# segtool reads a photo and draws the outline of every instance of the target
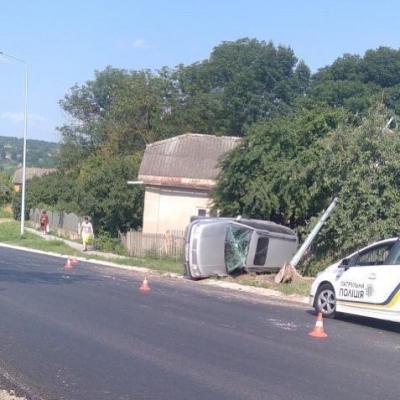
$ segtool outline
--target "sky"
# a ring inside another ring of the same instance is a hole
[[[24,137],[25,105],[27,105],[27,138],[59,143],[61,139],[56,127],[70,123],[69,117],[58,104],[76,83],[80,86],[93,79],[95,71],[101,71],[108,66],[129,70],[149,69],[155,71],[165,66],[172,68],[180,64],[187,65],[207,59],[214,48],[225,41],[234,41],[246,37],[291,47],[299,60],[303,60],[314,72],[347,53],[363,56],[366,50],[386,46],[396,49],[400,47],[400,25],[397,20],[400,13],[400,1],[394,0],[105,0],[2,0],[0,15],[0,52],[6,53],[0,56],[0,136]],[[27,96],[25,96],[25,80],[28,76]],[[19,58],[24,61],[12,59],[9,55]]]

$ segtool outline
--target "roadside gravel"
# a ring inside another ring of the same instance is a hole
[[[26,400],[26,398],[24,397],[17,397],[14,393],[13,391],[8,392],[4,390],[0,390],[0,400]]]

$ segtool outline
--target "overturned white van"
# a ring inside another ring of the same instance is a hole
[[[187,226],[185,236],[185,249],[184,270],[187,277],[194,280],[213,276],[224,276],[241,271],[272,271],[280,269],[285,262],[289,262],[298,249],[298,238],[296,233],[289,228],[269,221],[246,219],[222,218],[206,218],[193,221]]]

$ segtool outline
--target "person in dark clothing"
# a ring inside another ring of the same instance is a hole
[[[40,218],[40,223],[42,234],[44,234],[45,235],[47,233],[49,221],[49,218],[45,210],[43,210],[41,215]]]

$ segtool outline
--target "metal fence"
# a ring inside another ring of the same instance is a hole
[[[183,260],[184,250],[184,231],[171,230],[164,234],[145,234],[141,232],[134,231],[130,231],[124,234],[120,233],[118,234],[120,242],[131,255],[140,257],[147,256],[152,256],[156,258],[161,258],[166,256],[172,259],[179,261]],[[83,217],[79,217],[75,214],[55,211],[47,211],[49,222],[50,231],[56,232],[61,236],[67,236],[71,238],[75,238],[79,236],[79,227],[83,220]],[[43,210],[37,209],[30,209],[30,220],[34,225],[37,230],[40,226],[40,216]]]
[[[49,218],[49,223],[50,231],[61,231],[65,234],[69,236],[79,236],[79,230],[80,224],[83,220],[83,217],[79,217],[73,213],[69,213],[54,211],[46,211]],[[43,210],[37,209],[30,209],[29,219],[35,225],[35,229],[40,227],[40,216]]]
[[[130,231],[124,234],[119,233],[119,237],[121,242],[124,247],[131,255],[140,257],[147,256],[152,256],[157,258],[168,257],[178,261],[182,261],[184,253],[184,231],[173,230],[165,232],[167,234],[153,234],[134,231]]]

